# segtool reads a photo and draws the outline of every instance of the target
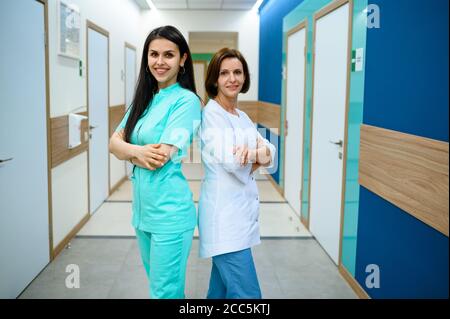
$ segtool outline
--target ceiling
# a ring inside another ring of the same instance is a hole
[[[160,10],[250,10],[255,4],[258,0],[152,0],[155,7]],[[142,10],[150,9],[150,7],[146,0],[134,0]]]

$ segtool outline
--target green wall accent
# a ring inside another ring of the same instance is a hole
[[[363,71],[351,73],[350,86],[350,96],[348,122],[347,154],[345,184],[344,220],[342,248],[342,264],[355,277],[357,227],[358,221],[359,193],[358,172],[360,134],[359,129],[362,122],[364,93],[364,83],[365,73],[363,67]],[[313,73],[312,60],[313,34],[313,17],[315,13],[332,2],[332,0],[306,0],[285,17],[283,21],[283,67],[286,68],[286,56],[287,32],[307,19],[307,37],[306,96],[304,138],[304,147],[303,151],[304,157],[303,170],[301,216],[308,221],[309,198],[308,200],[309,186],[311,136],[310,132],[311,126],[312,78]],[[367,6],[368,0],[354,0],[353,17],[352,49],[363,48],[365,62],[366,34],[366,15],[363,11]],[[284,119],[286,107],[286,98],[285,94],[286,80],[282,82],[282,94],[281,115]],[[280,184],[284,186],[284,163],[280,162]],[[281,126],[281,146],[284,146],[284,126]],[[284,147],[280,147],[281,158],[284,158]]]
[[[207,61],[209,63],[212,58],[214,55],[214,53],[194,53],[192,54],[191,55],[193,60],[198,61]]]
[[[360,138],[360,126],[363,121],[364,91],[365,83],[366,40],[367,32],[367,14],[362,11],[368,6],[368,0],[354,0],[354,7],[352,45],[352,49],[364,48],[364,63],[363,70],[359,72],[352,72],[350,80],[350,92],[348,122],[347,157],[347,167],[345,184],[346,186],[344,209],[343,235],[342,246],[342,262],[345,268],[355,277],[357,235],[359,200],[359,191],[360,189],[358,181]]]

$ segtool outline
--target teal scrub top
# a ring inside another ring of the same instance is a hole
[[[133,186],[132,223],[133,227],[143,231],[157,233],[180,233],[196,227],[196,210],[190,188],[181,170],[181,159],[186,156],[187,150],[200,124],[201,116],[201,101],[195,94],[176,83],[159,91],[154,97],[151,103],[137,123],[131,135],[131,144],[142,145],[162,143],[177,146],[178,152],[163,167],[153,171],[135,166],[131,178]],[[130,108],[115,131],[124,130],[131,108]]]

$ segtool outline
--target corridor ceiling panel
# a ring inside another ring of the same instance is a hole
[[[156,8],[162,10],[250,10],[258,0],[151,0]],[[143,9],[149,9],[145,5],[141,5],[146,0],[135,0],[141,7]]]

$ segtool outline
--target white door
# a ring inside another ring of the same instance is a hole
[[[288,36],[287,45],[287,62],[286,119],[288,123],[287,135],[285,139],[285,198],[298,216],[300,217],[301,213],[301,187],[303,178],[302,173],[303,133],[304,101],[305,69],[306,32],[304,28]]]
[[[193,64],[194,72],[195,82],[197,93],[206,103],[205,77],[206,68],[206,64],[202,61],[194,61]]]
[[[102,34],[90,28],[88,30],[88,100],[90,132],[91,136],[89,143],[89,175],[90,197],[90,214],[94,213],[108,196],[109,191],[108,184],[108,177],[109,165],[108,159],[109,155],[108,144],[108,79],[108,38]]]
[[[311,171],[310,216],[310,230],[335,263],[339,264],[341,204],[343,169],[344,161],[342,157],[343,153],[345,130],[348,65],[349,3],[347,3],[316,21],[315,45],[314,79],[313,102],[313,121],[312,144]]]
[[[126,46],[125,53],[125,62],[126,60],[125,69],[125,104],[127,110],[131,105],[134,95],[135,88],[136,82],[136,51]],[[126,170],[127,176],[131,176],[133,164],[126,162]]]
[[[16,298],[49,262],[49,225],[47,145],[45,51],[44,32],[44,4],[33,0],[2,1],[0,13],[0,88],[0,248],[0,298]]]

